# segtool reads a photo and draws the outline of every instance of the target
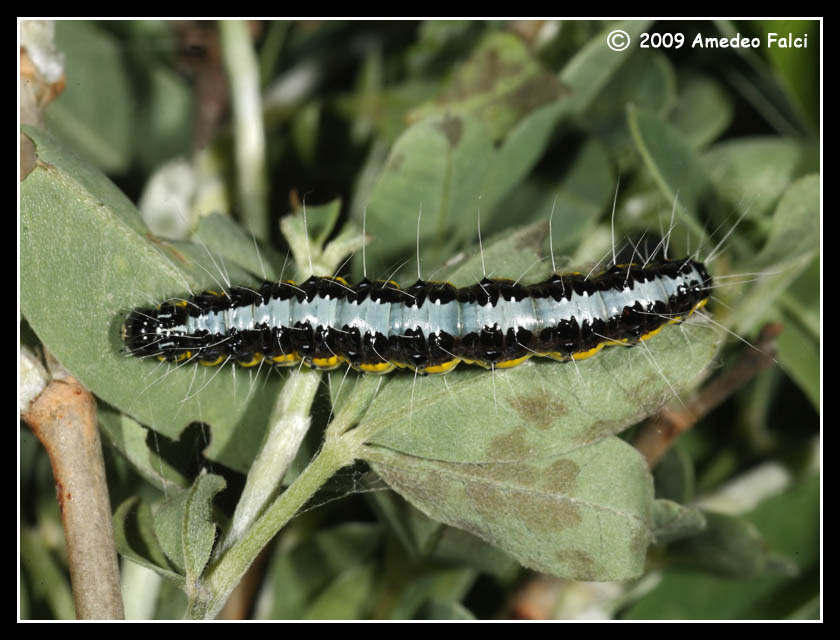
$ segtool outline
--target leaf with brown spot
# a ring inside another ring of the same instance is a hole
[[[468,531],[507,552],[525,566],[554,575],[580,580],[618,580],[636,577],[642,573],[647,547],[651,540],[652,482],[644,461],[635,449],[617,438],[610,439],[558,456],[540,457],[517,463],[467,464],[417,458],[380,447],[367,447],[363,456],[389,485],[429,517]]]
[[[605,439],[644,419],[675,397],[675,392],[688,388],[700,375],[715,353],[717,336],[709,330],[696,330],[688,341],[679,326],[668,327],[638,348],[610,347],[590,359],[575,364],[536,359],[512,369],[491,372],[465,365],[444,377],[393,376],[385,381],[360,425],[374,434],[368,442],[418,457],[455,462],[512,462],[556,456]]]
[[[435,128],[445,135],[451,147],[456,147],[461,139],[464,127],[463,122],[460,118],[448,115],[446,115],[442,118],[434,123]]]
[[[491,131],[494,141],[501,139],[519,120],[534,110],[569,96],[570,92],[557,77],[534,58],[522,40],[510,33],[494,32],[486,37],[473,54],[454,74],[449,84],[437,98],[413,110],[408,117],[410,122],[417,122],[429,116],[445,114],[470,114],[480,119]]]
[[[553,420],[558,416],[563,416],[566,412],[566,408],[561,404],[554,401],[549,392],[544,389],[536,390],[532,393],[524,395],[515,403],[514,408],[524,419],[538,429],[548,428]]]

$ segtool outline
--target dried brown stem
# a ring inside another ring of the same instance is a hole
[[[22,416],[47,450],[52,466],[65,535],[77,619],[123,619],[124,614],[106,478],[97,424],[96,405],[93,396],[72,378],[52,381]]]
[[[711,381],[699,392],[695,398],[678,409],[666,407],[648,420],[635,443],[636,448],[644,455],[650,468],[654,468],[677,437],[689,429],[699,420],[723,402],[758,373],[772,366],[775,361],[775,340],[782,331],[782,325],[778,323],[764,325],[757,341],[753,348],[745,349],[736,363],[725,372]]]

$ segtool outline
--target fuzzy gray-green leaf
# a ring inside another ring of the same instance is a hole
[[[198,580],[211,555],[216,535],[216,524],[213,519],[213,499],[216,494],[224,489],[227,482],[220,476],[212,474],[203,474],[197,479],[187,494],[184,506],[184,518],[182,527],[184,558],[187,582],[191,584]]]
[[[215,538],[216,525],[212,518],[212,498],[225,487],[225,480],[220,476],[209,474],[201,474],[189,489],[175,494],[163,502],[155,514],[154,521],[155,533],[169,560],[185,573],[187,585],[191,586],[195,584],[210,556]]]
[[[751,217],[758,217],[773,207],[795,176],[803,155],[801,144],[795,140],[776,137],[740,139],[716,145],[703,155],[702,163],[711,181],[730,207]]]
[[[524,42],[511,33],[490,32],[475,49],[469,60],[459,66],[446,87],[436,99],[414,109],[407,116],[412,123],[433,115],[452,114],[473,114],[486,124],[494,140],[499,140],[525,115],[547,104],[565,98],[570,92],[532,56]]]
[[[659,499],[654,502],[653,509],[653,533],[657,544],[665,543],[698,534],[706,528],[706,519],[703,513],[698,509],[687,507],[673,501]]]
[[[221,261],[201,246],[160,240],[150,235],[131,202],[101,172],[71,154],[49,133],[29,128],[26,133],[36,142],[40,165],[21,183],[21,309],[40,339],[75,377],[101,398],[174,440],[184,427],[195,420],[213,425],[207,456],[238,469],[245,469],[257,448],[281,379],[276,377],[260,382],[261,393],[253,393],[253,376],[240,370],[237,380],[233,368],[179,367],[128,357],[121,351],[120,326],[126,313],[133,308],[154,306],[164,299],[222,286]],[[252,277],[231,263],[225,267],[231,281],[248,282]]]
[[[136,562],[153,570],[162,576],[180,585],[184,583],[183,575],[168,559],[154,531],[153,518],[149,506],[136,496],[124,501],[116,510],[113,517],[115,540],[117,548],[120,554]]]
[[[116,449],[122,453],[142,476],[163,492],[188,488],[190,482],[183,474],[167,462],[154,447],[147,442],[150,431],[125,414],[121,414],[108,407],[100,407],[98,411],[99,415],[99,423],[104,435]]]
[[[609,438],[587,447],[516,463],[464,464],[417,458],[379,447],[369,447],[363,455],[390,486],[431,517],[474,534],[507,552],[525,566],[554,575],[581,580],[620,580],[638,576],[642,573],[647,547],[652,537],[650,514],[653,493],[651,479],[645,463],[637,451],[621,440]]]

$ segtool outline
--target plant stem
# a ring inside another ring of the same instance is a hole
[[[270,502],[280,486],[284,475],[294,458],[309,427],[312,402],[321,380],[321,372],[309,369],[302,369],[292,373],[281,392],[271,417],[269,430],[266,435],[258,455],[249,471],[245,488],[236,508],[230,528],[221,547],[221,553],[233,546]]]
[[[717,377],[704,387],[691,402],[678,411],[664,408],[646,422],[634,445],[645,457],[651,470],[655,467],[677,437],[689,429],[712,410],[718,406],[756,375],[774,364],[775,341],[782,329],[781,324],[769,324],[764,326],[755,345],[743,352],[738,361],[723,374]]]
[[[72,378],[52,381],[22,415],[48,452],[53,470],[64,530],[77,619],[124,619],[124,613],[106,477],[97,423],[96,402],[92,395]]]
[[[335,472],[353,462],[360,444],[357,437],[351,432],[339,438],[327,440],[320,452],[286,491],[277,498],[232,547],[208,567],[199,588],[199,595],[190,603],[188,614],[192,619],[202,618],[211,619],[216,616],[233,590],[258,554],[280,529],[287,524],[298,511]]]
[[[233,20],[219,22],[224,65],[228,75],[234,120],[234,136],[239,199],[246,228],[258,238],[266,239],[269,233],[268,224],[266,151],[262,112],[258,65],[247,23]]]

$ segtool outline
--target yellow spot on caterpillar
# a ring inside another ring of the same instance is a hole
[[[386,362],[380,363],[363,363],[359,365],[359,370],[369,373],[383,374],[392,371],[395,367],[394,363]]]
[[[328,370],[335,369],[340,364],[341,360],[337,354],[326,358],[313,358],[311,361],[311,366],[317,369],[324,370]]]
[[[591,357],[598,353],[605,345],[605,343],[600,343],[593,348],[586,351],[571,354],[572,359],[576,361],[586,359]]]
[[[281,366],[289,366],[295,364],[300,361],[300,356],[296,352],[270,357],[270,361]]]
[[[199,363],[204,366],[211,367],[219,365],[224,359],[224,356],[220,355],[217,359],[213,360],[199,360]]]
[[[424,370],[425,373],[434,375],[435,374],[439,374],[446,373],[454,369],[462,360],[454,359],[437,365],[426,367]]]
[[[238,364],[243,367],[248,368],[252,367],[262,362],[263,358],[263,354],[258,352],[253,355],[251,359],[247,361],[238,361]]]
[[[503,369],[516,367],[530,359],[532,356],[532,354],[527,354],[519,358],[503,361],[496,364],[495,367],[499,369]]]

